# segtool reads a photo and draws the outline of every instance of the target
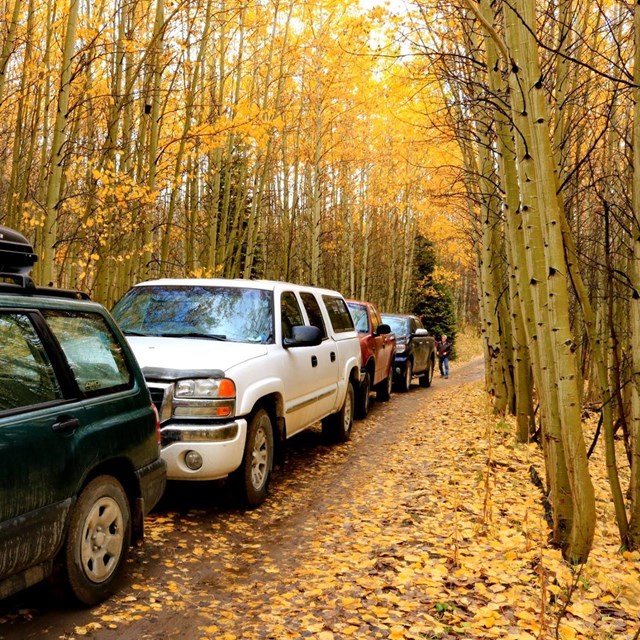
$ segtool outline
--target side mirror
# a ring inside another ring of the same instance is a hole
[[[378,326],[377,331],[377,335],[385,335],[391,333],[391,329],[390,325],[383,323],[382,323]]]
[[[322,343],[322,334],[320,329],[315,326],[301,325],[297,325],[292,327],[290,338],[284,338],[283,345],[285,348],[311,346],[316,346]]]

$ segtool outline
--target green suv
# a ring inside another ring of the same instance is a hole
[[[143,376],[125,340],[109,313],[80,292],[35,286],[28,275],[36,257],[23,235],[0,225],[0,597],[4,597],[52,575],[77,602],[93,606],[113,593],[123,572],[130,545],[143,539],[143,517],[157,502],[165,489],[166,467],[159,454],[159,424]]]

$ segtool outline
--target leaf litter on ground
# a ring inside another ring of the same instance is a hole
[[[138,637],[154,637],[152,614],[168,610],[197,630],[195,640],[388,638],[393,639],[509,638],[523,640],[638,640],[640,601],[640,553],[620,551],[608,493],[603,458],[598,452],[590,462],[598,497],[598,529],[592,554],[584,567],[569,567],[549,544],[541,491],[531,481],[532,466],[544,478],[542,454],[536,444],[515,444],[513,425],[494,417],[480,383],[459,386],[435,385],[425,396],[425,402],[402,429],[391,423],[393,412],[377,413],[357,425],[353,441],[339,448],[327,448],[302,476],[280,476],[277,490],[260,509],[244,513],[232,511],[210,518],[208,529],[195,530],[195,511],[162,513],[150,519],[143,563],[162,563],[165,573],[151,584],[136,580],[115,599],[117,614],[113,615],[113,601],[95,609],[96,623],[74,629],[77,636],[102,637],[105,629],[121,632],[138,621],[148,620]],[[371,436],[382,429],[387,438],[379,442]],[[278,526],[279,540],[269,535]]]

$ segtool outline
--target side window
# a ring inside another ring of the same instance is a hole
[[[287,291],[282,294],[281,299],[281,322],[283,338],[291,338],[291,331],[293,326],[305,324],[298,302],[293,292]]]
[[[415,318],[411,317],[410,320],[410,330],[411,334],[415,334],[419,326],[418,322],[420,322]]]
[[[81,391],[86,395],[97,395],[120,388],[125,388],[131,385],[132,379],[122,348],[103,317],[99,314],[52,311],[45,314],[51,329],[58,341],[69,363]]]
[[[332,327],[336,333],[355,331],[354,323],[348,308],[345,302],[342,298],[328,295],[323,295],[322,297],[328,312]]]
[[[9,410],[52,401],[62,398],[62,393],[50,361],[35,328],[26,314],[0,314],[0,359],[2,366],[0,373],[0,411]]]
[[[309,318],[311,324],[317,327],[321,330],[323,339],[327,337],[327,333],[320,306],[315,296],[310,292],[301,292],[300,295],[305,309]]]
[[[381,323],[381,320],[378,313],[375,308],[371,307],[369,307],[370,315],[371,313],[372,323],[372,333],[377,333],[378,327]]]

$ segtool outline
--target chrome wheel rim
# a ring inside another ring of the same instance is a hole
[[[352,421],[353,406],[351,393],[348,390],[347,392],[344,405],[343,414],[343,425],[344,433],[347,434],[349,433],[351,427]]]
[[[263,426],[259,426],[255,435],[253,447],[251,454],[251,480],[252,484],[255,489],[261,489],[268,475],[269,451],[268,440]]]
[[[119,505],[113,498],[104,496],[95,503],[87,516],[83,529],[83,536],[81,546],[81,554],[82,568],[89,580],[95,583],[102,583],[109,579],[116,569],[124,547],[124,529],[122,512]]]

